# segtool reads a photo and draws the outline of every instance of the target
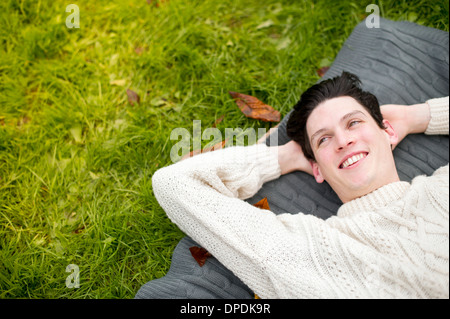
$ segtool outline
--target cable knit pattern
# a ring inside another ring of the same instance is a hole
[[[280,177],[280,170],[276,155],[267,145],[260,144],[246,147],[232,147],[209,153],[202,154],[159,170],[153,176],[153,188],[156,198],[173,222],[211,253],[262,298],[449,298],[449,201],[449,165],[439,168],[431,177],[419,176],[410,183],[399,182],[386,185],[367,195],[342,205],[337,216],[324,220],[300,213],[295,215],[287,214],[276,215],[269,211],[257,208],[242,200],[254,195],[264,183]],[[439,109],[445,106],[448,113],[448,97],[444,106],[441,100],[429,100],[432,118],[427,133],[448,134],[448,118]]]

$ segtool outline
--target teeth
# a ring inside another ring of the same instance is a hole
[[[364,154],[362,153],[355,155],[349,158],[342,164],[342,168],[345,168],[355,163],[363,158],[364,158]]]

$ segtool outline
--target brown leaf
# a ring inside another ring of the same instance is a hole
[[[194,247],[190,247],[189,249],[194,259],[196,260],[200,267],[202,267],[205,263],[207,258],[213,256],[205,249],[200,247],[192,246]]]
[[[181,160],[183,160],[187,158],[192,157],[195,155],[199,154],[213,151],[218,150],[224,148],[226,143],[228,139],[224,139],[226,140],[221,141],[210,147],[205,148],[202,150],[194,150],[184,156],[183,156]]]
[[[133,106],[140,103],[140,99],[139,95],[135,92],[129,89],[127,89],[128,102]]]
[[[158,1],[159,0],[155,1],[155,5],[156,7],[160,7],[160,3],[161,4],[165,2],[168,2],[168,0],[160,0]],[[150,0],[145,1],[148,3],[146,4],[152,4],[152,2],[154,1]]]
[[[327,71],[328,71],[330,67],[329,66],[325,66],[317,70],[317,74],[321,77],[323,77]]]
[[[264,197],[263,199],[258,202],[252,205],[256,207],[257,207],[261,209],[270,210],[270,208],[268,202],[267,197]]]
[[[81,226],[73,231],[71,232],[74,234],[79,234],[84,231],[85,227],[86,226],[82,225]]]
[[[32,120],[27,116],[25,114],[25,116],[19,119],[16,124],[18,126],[16,127],[21,127],[29,123]]]
[[[230,91],[229,93],[233,98],[238,106],[245,116],[255,119],[264,121],[269,122],[279,122],[281,117],[280,112],[277,111],[270,106],[262,102],[256,98],[252,96],[234,92]]]
[[[136,47],[134,50],[135,53],[139,55],[140,55],[146,50],[142,47]]]
[[[222,141],[218,143],[217,143],[214,145],[203,149],[202,152],[202,153],[209,152],[217,150],[224,148],[226,143],[228,139],[226,139]]]
[[[211,126],[214,128],[216,128],[216,126],[222,122],[225,116],[226,115],[223,115],[217,119],[216,119],[215,123]]]

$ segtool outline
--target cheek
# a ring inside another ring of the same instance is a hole
[[[379,127],[376,123],[372,123],[374,124],[364,126],[360,133],[363,135],[373,138],[379,138],[386,135],[385,131]]]
[[[327,167],[331,164],[333,163],[334,159],[333,155],[334,153],[330,147],[326,147],[320,149],[315,152],[315,157],[318,164],[322,167]]]
[[[385,146],[390,148],[390,141],[388,135],[383,132],[383,131],[380,130],[375,132],[373,131],[368,131],[361,135],[363,141],[370,145],[377,145],[384,148]]]

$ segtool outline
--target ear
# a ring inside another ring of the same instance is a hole
[[[323,183],[324,179],[320,171],[320,169],[317,163],[315,162],[311,162],[313,173],[313,174],[315,178],[317,183]]]
[[[388,137],[389,141],[393,148],[392,149],[399,143],[399,138],[397,133],[394,129],[393,127],[388,120],[383,120],[383,124],[385,128],[384,130],[386,133]]]

